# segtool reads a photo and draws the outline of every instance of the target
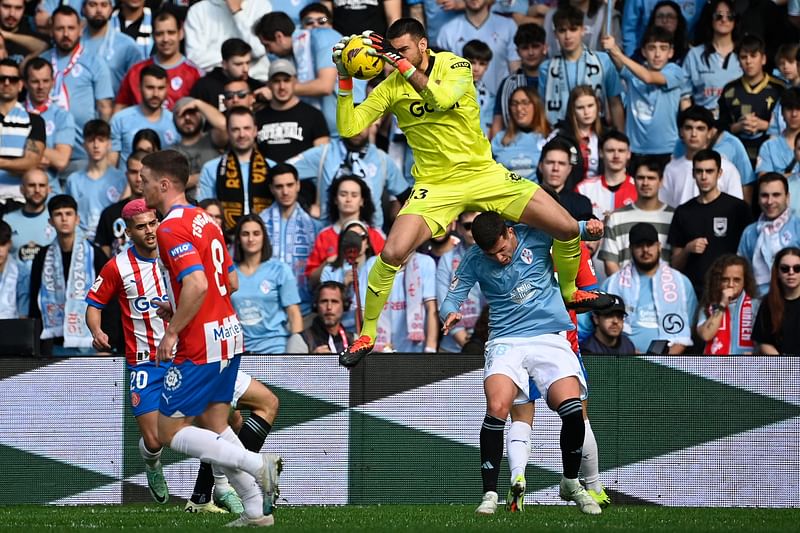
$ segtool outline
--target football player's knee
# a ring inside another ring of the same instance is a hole
[[[253,408],[253,412],[257,414],[257,415],[271,423],[276,417],[279,407],[279,398],[271,391],[265,387],[263,393],[259,395],[257,405]]]
[[[243,418],[239,410],[232,410],[229,415],[228,420],[228,425],[232,428],[234,432],[238,434],[238,433],[241,428],[243,424]]]
[[[161,441],[157,433],[148,432],[142,435],[144,443],[148,450],[155,451],[168,444]]]
[[[396,267],[402,266],[410,254],[409,250],[401,249],[404,247],[398,246],[396,242],[391,243],[387,242],[380,254],[380,256],[384,263]]]
[[[512,404],[503,399],[491,398],[493,399],[487,399],[487,414],[488,414],[497,418],[504,419],[508,416]]]
[[[165,428],[160,427],[158,430],[156,442],[152,448],[151,447],[150,442],[149,444],[145,438],[145,443],[148,449],[154,450],[159,448],[163,446],[170,447],[171,442],[175,434],[175,432]]]

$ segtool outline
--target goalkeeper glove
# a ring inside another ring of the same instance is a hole
[[[352,78],[345,67],[342,58],[342,53],[344,49],[353,38],[360,37],[356,35],[344,36],[333,46],[332,55],[332,59],[336,67],[338,75],[338,95],[345,97],[352,94],[353,86]]]
[[[332,53],[332,59],[336,67],[339,78],[342,79],[351,77],[346,69],[342,59],[342,53],[344,49],[348,44],[350,40],[357,37],[356,35],[344,36],[333,46]]]
[[[371,48],[367,53],[372,56],[379,57],[383,59],[397,69],[405,79],[409,79],[416,71],[415,67],[380,35],[371,31],[364,32],[365,44],[369,44]]]

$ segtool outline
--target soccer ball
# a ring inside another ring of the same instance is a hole
[[[372,79],[383,71],[384,66],[384,62],[382,58],[371,56],[367,53],[370,48],[367,44],[363,43],[363,39],[359,36],[350,40],[342,52],[342,60],[346,69],[351,76],[358,79],[367,80]]]

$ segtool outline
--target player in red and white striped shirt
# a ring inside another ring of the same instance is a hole
[[[160,461],[162,447],[157,434],[157,419],[162,384],[168,365],[157,366],[155,359],[156,351],[167,325],[157,314],[158,304],[167,300],[166,286],[157,261],[156,230],[159,224],[155,211],[146,207],[144,201],[140,199],[126,203],[121,215],[126,224],[126,232],[132,244],[105,264],[86,297],[87,304],[86,321],[93,338],[93,347],[98,350],[111,350],[107,334],[101,330],[101,310],[116,297],[122,311],[127,367],[130,373],[130,397],[132,410],[140,429],[139,449],[145,463],[149,489],[154,499],[160,503],[167,503],[169,496]]]

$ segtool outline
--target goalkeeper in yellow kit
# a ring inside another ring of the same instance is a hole
[[[415,249],[433,236],[443,235],[448,225],[463,211],[494,211],[511,221],[522,222],[545,231],[554,237],[553,257],[562,294],[568,307],[585,310],[606,307],[610,301],[603,293],[577,291],[575,283],[580,257],[581,226],[548,193],[538,194],[539,186],[515,174],[493,160],[490,145],[480,128],[478,104],[469,61],[448,52],[435,53],[428,49],[424,28],[416,19],[404,18],[393,23],[384,38],[372,32],[344,38],[334,46],[333,56],[339,75],[337,126],[342,138],[353,137],[389,111],[395,115],[413,153],[415,163],[411,171],[415,181],[411,194],[393,224],[382,252],[369,273],[363,326],[360,337],[340,354],[340,365],[354,367],[374,346],[378,318],[391,291],[395,275]],[[362,39],[371,54],[382,58],[396,69],[359,106],[353,106],[352,81],[342,63],[341,53],[350,39]],[[602,237],[602,223],[596,221],[583,228],[584,238],[593,240]]]

